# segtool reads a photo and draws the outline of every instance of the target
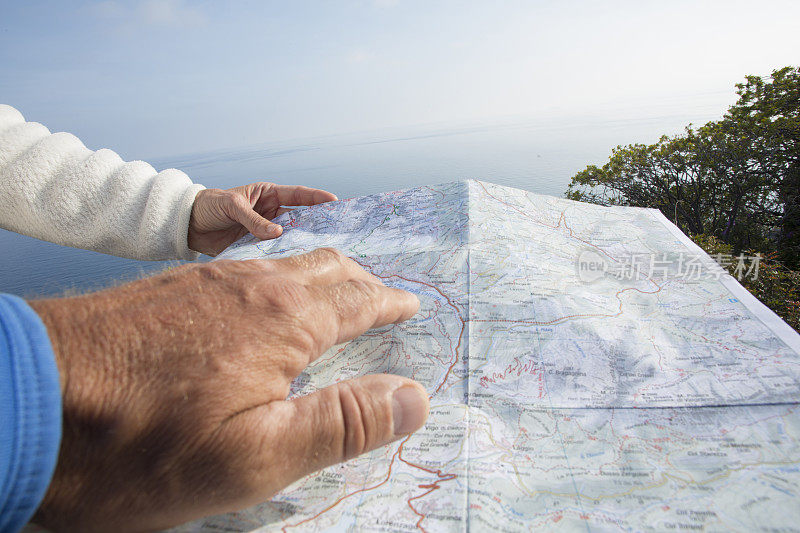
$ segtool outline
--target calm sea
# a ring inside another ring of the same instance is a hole
[[[565,117],[511,118],[490,123],[434,125],[273,143],[236,149],[148,161],[158,169],[174,167],[185,171],[194,181],[210,187],[225,188],[260,180],[289,184],[301,184],[330,190],[342,198],[469,178],[479,179],[550,195],[562,196],[571,177],[589,164],[602,164],[616,145],[637,142],[654,142],[661,134],[678,132],[689,122],[700,123],[720,115],[724,107],[713,98],[699,98],[688,106],[681,102],[672,102],[652,108],[633,110],[627,113],[616,110],[593,116]],[[163,268],[170,263],[136,261],[63,247],[0,230],[0,291],[30,297],[59,294],[71,290],[83,291],[103,287]]]

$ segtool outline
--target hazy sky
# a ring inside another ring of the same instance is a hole
[[[666,103],[678,106],[710,101],[722,110],[734,100],[732,86],[747,73],[764,74],[775,68],[800,62],[800,1],[521,1],[468,1],[184,2],[177,0],[82,2],[0,1],[0,100],[18,107],[31,120],[78,134],[90,148],[112,147],[129,158],[164,156],[270,141],[429,123],[465,123],[525,116],[614,112],[645,113]]]

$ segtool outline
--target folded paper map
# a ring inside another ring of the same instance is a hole
[[[427,426],[404,440],[301,479],[265,503],[241,512],[207,519],[184,526],[178,531],[524,531],[575,530],[584,531],[799,531],[800,520],[800,336],[749,293],[657,210],[591,205],[475,181],[468,181],[361,197],[292,211],[277,219],[285,233],[273,242],[244,238],[219,256],[230,259],[275,258],[323,247],[336,247],[389,285],[418,294],[421,311],[408,322],[371,331],[325,354],[295,381],[292,394],[305,394],[339,381],[368,373],[393,373],[419,380],[431,394],[431,413]],[[757,276],[757,257],[742,263],[741,275]]]

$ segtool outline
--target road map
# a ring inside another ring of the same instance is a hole
[[[284,226],[284,236],[270,242],[245,237],[219,256],[230,259],[275,258],[326,246],[338,248],[389,285],[417,293],[422,304],[419,313],[408,322],[374,330],[323,355],[293,383],[293,394],[305,394],[339,381],[370,373],[395,373],[419,380],[431,395],[431,415],[425,427],[404,440],[299,480],[267,502],[247,510],[191,523],[175,531],[718,531],[800,531],[800,336],[752,296],[657,210],[626,207],[600,207],[473,180],[354,198],[291,211],[275,220]]]

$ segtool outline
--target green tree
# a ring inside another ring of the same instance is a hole
[[[689,126],[682,135],[662,138],[653,145],[636,144],[615,148],[608,162],[601,167],[591,165],[573,177],[566,194],[569,198],[606,205],[628,205],[658,208],[684,231],[692,235],[710,235],[731,246],[737,252],[753,248],[775,254],[781,262],[796,268],[800,265],[800,68],[786,67],[772,73],[769,80],[756,76],[747,76],[745,82],[737,85],[738,100],[721,119],[697,128]]]
[[[747,154],[754,162],[775,194],[774,202],[765,214],[776,230],[774,240],[775,248],[782,260],[797,267],[800,262],[800,68],[787,67],[773,72],[769,82],[757,76],[747,76],[745,82],[737,85],[738,102],[730,108],[722,121],[743,140],[743,144],[748,148]]]

